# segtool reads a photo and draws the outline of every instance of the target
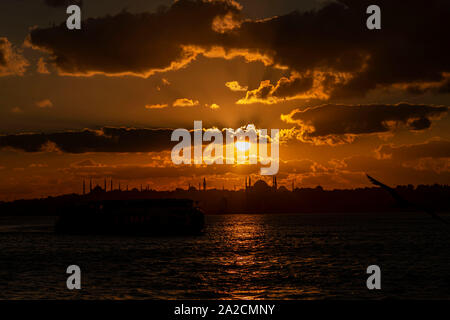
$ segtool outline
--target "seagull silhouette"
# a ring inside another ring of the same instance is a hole
[[[382,183],[370,176],[370,175],[366,174],[367,177],[371,182],[373,184],[380,187],[385,190],[388,191],[395,200],[401,207],[413,209],[417,211],[421,211],[425,212],[435,219],[440,221],[449,226],[449,222],[445,220],[441,217],[436,214],[435,211],[430,208],[426,207],[423,206],[419,204],[415,204],[408,201],[401,197],[396,190]]]

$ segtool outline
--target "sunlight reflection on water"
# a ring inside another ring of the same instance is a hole
[[[30,232],[0,232],[0,298],[54,299],[295,299],[408,297],[413,298],[450,298],[450,258],[448,253],[449,233],[423,215],[304,214],[300,215],[236,215],[208,216],[206,234],[196,237],[176,237],[172,238],[60,236],[50,233],[50,229]],[[65,287],[66,269],[69,264],[78,264],[82,270],[82,291],[70,293]],[[371,264],[379,264],[382,269],[382,291],[370,292],[366,287],[366,267]]]

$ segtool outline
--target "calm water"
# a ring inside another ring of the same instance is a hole
[[[26,225],[7,218],[0,218],[0,299],[241,299],[298,299],[423,298],[430,299],[450,299],[450,230],[423,214],[303,214],[299,215],[237,215],[207,216],[207,230],[203,236],[176,238],[58,236],[51,233],[51,228],[40,221],[28,221]],[[82,290],[75,292],[66,289],[66,267],[72,264],[80,265],[82,272]],[[382,290],[376,292],[366,289],[366,267],[372,264],[380,265],[382,272]]]

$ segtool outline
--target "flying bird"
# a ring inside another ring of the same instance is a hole
[[[373,184],[380,187],[385,190],[388,191],[395,200],[401,207],[413,209],[417,211],[421,211],[425,212],[435,219],[440,221],[447,225],[450,225],[448,221],[445,220],[441,217],[435,213],[435,211],[430,208],[422,206],[423,205],[412,203],[406,200],[402,197],[399,194],[396,190],[382,183],[370,176],[370,175],[366,174],[367,177],[371,182]]]

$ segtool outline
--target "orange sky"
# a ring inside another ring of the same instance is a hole
[[[419,12],[415,1],[407,8],[385,1],[379,1],[383,11],[383,29],[378,31],[366,30],[364,23],[365,11],[362,4],[350,1],[344,7],[339,1],[328,5],[320,1],[221,1],[217,0],[143,1],[127,1],[128,12],[121,12],[123,1],[84,1],[82,31],[76,32],[65,29],[65,4],[49,6],[45,1],[24,0],[22,5],[4,1],[0,6],[0,201],[82,191],[82,178],[93,178],[101,184],[106,176],[134,188],[143,184],[159,190],[167,190],[198,183],[205,176],[210,187],[241,188],[248,174],[258,178],[259,168],[250,165],[222,166],[175,166],[170,159],[171,142],[168,133],[177,128],[193,129],[194,120],[202,120],[205,128],[238,128],[252,123],[259,129],[282,129],[278,185],[291,186],[292,180],[300,187],[348,188],[370,186],[364,175],[365,171],[389,184],[448,184],[450,180],[450,121],[447,110],[450,100],[450,44],[428,34],[448,34],[449,24],[433,11],[420,8],[422,19],[413,20],[407,17]],[[437,2],[443,12],[450,5],[443,0]]]

